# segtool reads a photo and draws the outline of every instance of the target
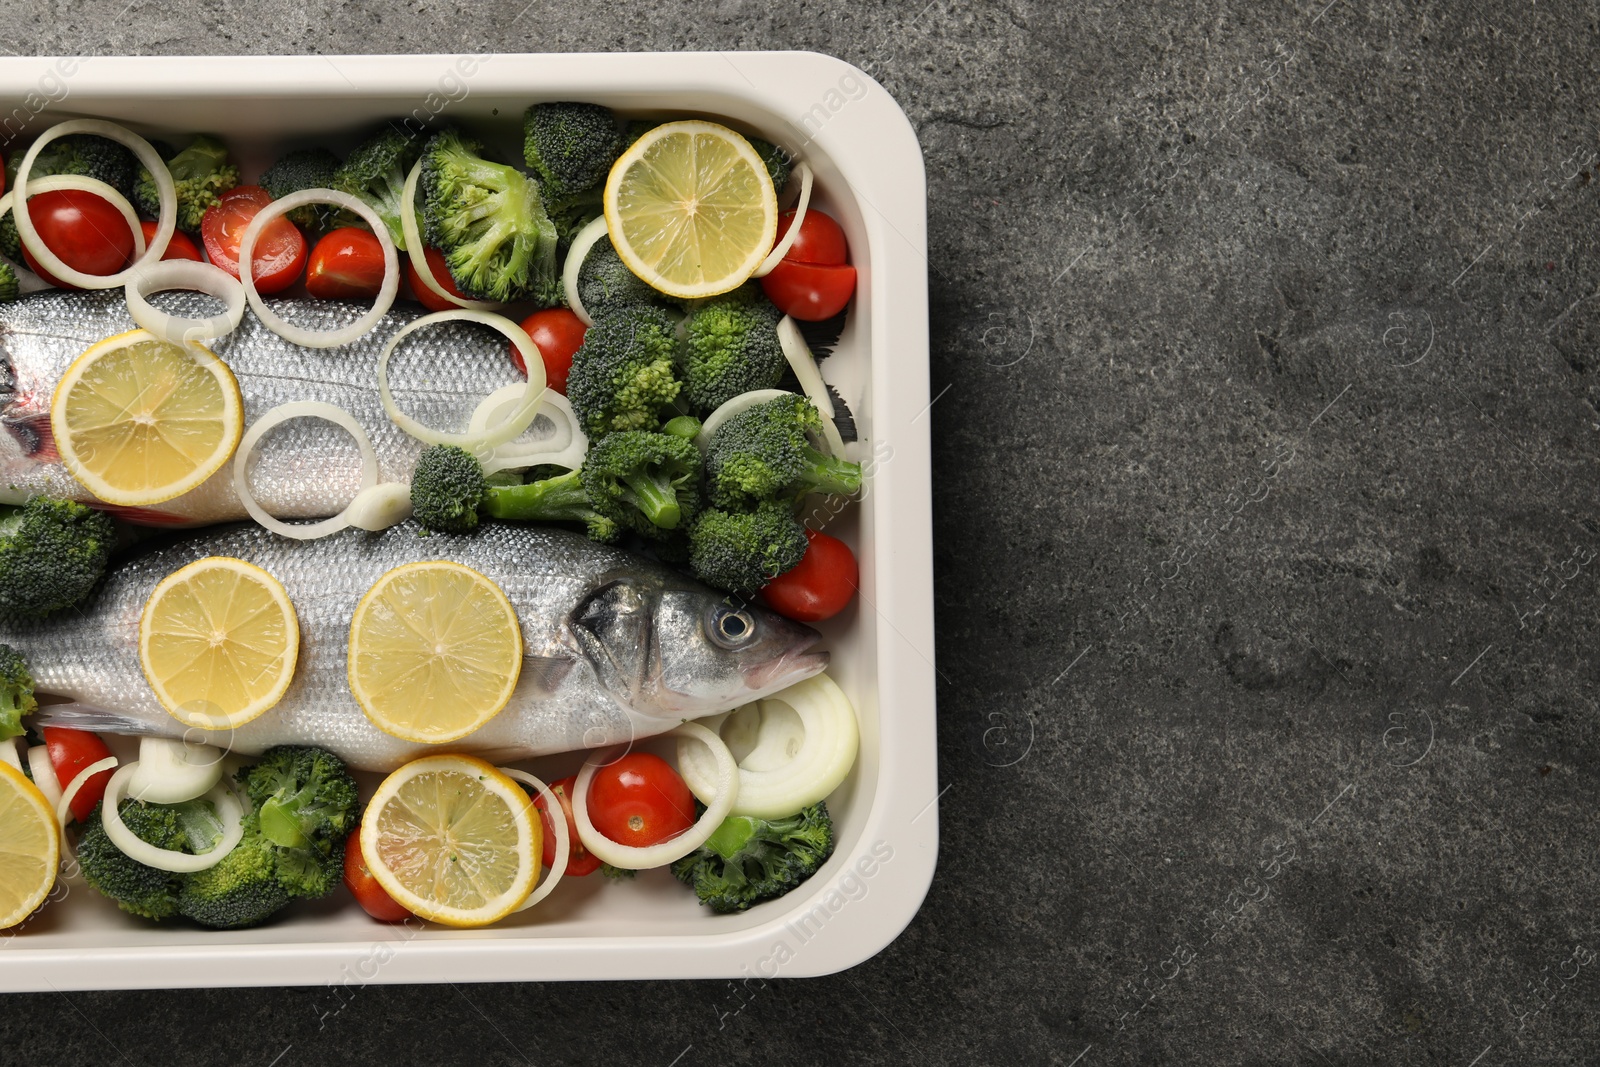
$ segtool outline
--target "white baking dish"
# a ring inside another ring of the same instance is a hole
[[[924,172],[915,133],[891,97],[867,75],[837,59],[810,53],[714,54],[0,59],[0,101],[22,101],[0,124],[0,152],[25,142],[15,134],[80,115],[110,118],[150,132],[215,131],[240,149],[249,178],[287,142],[342,141],[374,122],[395,117],[514,124],[528,103],[554,99],[590,100],[634,113],[716,115],[800,153],[817,172],[818,201],[843,223],[862,280],[845,338],[823,369],[854,410],[863,437],[853,457],[869,462],[869,493],[828,528],[856,546],[863,576],[860,603],[827,627],[833,675],[853,698],[862,722],[858,768],[830,801],[840,837],[836,854],[816,877],[788,896],[738,916],[714,916],[662,870],[613,886],[597,876],[567,881],[541,906],[488,930],[374,924],[344,895],[298,908],[265,929],[225,932],[140,922],[71,880],[57,886],[58,897],[19,930],[0,933],[0,990],[256,985],[818,975],[849,967],[878,953],[910,922],[931,881],[937,851]],[[577,761],[569,757],[534,765],[569,774]],[[348,999],[335,988],[326,999],[329,1012]]]

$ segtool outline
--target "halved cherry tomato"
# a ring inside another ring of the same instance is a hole
[[[63,794],[76,776],[89,766],[110,756],[111,752],[98,735],[90,732],[66,728],[46,726],[42,730],[51,763]],[[102,798],[113,771],[107,770],[97,773],[85,781],[71,804],[72,818],[81,823],[88,818]]]
[[[377,296],[383,282],[385,269],[382,243],[369,231],[354,227],[346,227],[332,231],[320,240],[311,253],[306,276],[306,289],[316,299],[366,300]]]
[[[581,345],[587,328],[575,313],[565,308],[553,308],[538,311],[524,319],[521,325],[538,347],[545,366],[548,387],[564,395],[574,354]],[[527,374],[527,368],[521,350],[514,343],[510,347],[511,360],[520,373]]]
[[[396,922],[411,917],[411,913],[394,901],[373,876],[363,860],[358,831],[350,834],[346,841],[343,879],[346,886],[366,912],[375,919],[387,922]]]
[[[555,794],[564,813],[570,842],[568,862],[564,874],[570,876],[584,876],[592,873],[601,866],[601,861],[586,849],[578,837],[571,801],[571,797],[576,781],[576,775],[550,783],[550,790]],[[554,862],[556,845],[552,817],[541,794],[534,802],[541,814],[543,825],[543,842],[542,861],[545,867],[551,867]]]
[[[819,210],[808,210],[802,222],[800,232],[795,241],[783,258],[788,261],[817,265],[840,265],[848,263],[848,246],[844,232],[836,220]],[[780,214],[775,243],[782,241],[793,222],[795,211],[791,210]]]
[[[807,530],[808,548],[799,564],[780,575],[760,591],[761,599],[775,612],[796,621],[812,622],[830,618],[844,609],[855,595],[859,584],[858,564],[850,548],[838,539],[818,531]]]
[[[765,294],[780,310],[798,320],[819,321],[831,318],[845,308],[854,292],[856,284],[856,269],[850,265],[815,265],[795,262],[786,258],[760,280]]]
[[[222,194],[218,203],[206,211],[201,221],[201,234],[209,261],[239,278],[238,251],[244,232],[257,213],[273,200],[269,193],[257,186],[240,185]],[[257,292],[265,296],[288,288],[299,278],[307,257],[307,244],[297,225],[280,216],[269,223],[258,237],[252,252],[251,273]]]
[[[421,278],[412,262],[412,255],[407,256],[407,275],[414,298],[431,311],[456,310],[460,305],[453,304],[434,293]],[[456,287],[443,254],[430,246],[424,251],[433,276],[442,288],[453,295],[466,299],[465,295]]]
[[[98,195],[77,190],[59,190],[30,196],[27,205],[28,215],[44,244],[69,267],[85,274],[108,275],[122,271],[134,252],[134,237],[127,221],[115,207]],[[42,269],[24,244],[23,253],[27,266],[51,284],[64,288],[71,288]]]
[[[597,770],[590,784],[587,800],[590,820],[599,833],[620,844],[636,847],[646,847],[669,839],[689,829],[695,822],[694,798],[690,790],[675,770],[661,758],[649,753],[632,752]]]
[[[181,259],[201,261],[202,257],[191,239],[181,231],[174,231],[170,239],[166,250],[161,259],[166,260],[177,260]],[[153,240],[158,229],[158,223],[145,220],[140,223],[143,236],[147,244]]]

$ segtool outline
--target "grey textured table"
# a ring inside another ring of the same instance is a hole
[[[8,997],[0,1014],[0,1062],[39,1064],[839,1064],[1574,1064],[1600,1058],[1595,623],[1600,581],[1594,487],[1600,450],[1600,141],[1596,127],[1596,4],[1365,3],[962,5],[659,3],[603,7],[316,4],[54,3],[0,13],[0,43],[18,53],[802,48],[833,52],[875,74],[911,115],[926,154],[930,187],[936,522],[942,852],[926,906],[900,940],[861,968],[825,979],[777,982],[742,1001],[727,983],[366,988],[319,1030],[319,989]]]

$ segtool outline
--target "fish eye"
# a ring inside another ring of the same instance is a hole
[[[735,650],[748,644],[755,637],[755,621],[748,612],[719,606],[713,609],[708,629],[713,642],[721,648]]]

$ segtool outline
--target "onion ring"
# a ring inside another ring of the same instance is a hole
[[[232,332],[242,322],[247,296],[240,281],[213,264],[179,259],[134,268],[134,274],[124,290],[130,316],[137,324],[163,340],[179,343],[214,339]],[[227,306],[223,313],[205,318],[186,318],[172,315],[150,306],[147,298],[150,293],[174,289],[195,290],[217,298]]]
[[[406,242],[411,264],[426,288],[443,300],[459,308],[480,311],[493,311],[505,307],[503,303],[459,297],[445,290],[436,279],[426,256],[426,246],[422,241],[415,214],[415,195],[421,163],[420,158],[408,174],[402,195],[400,209],[402,232]],[[531,352],[537,350],[534,346],[523,350]]]
[[[250,305],[262,322],[287,341],[309,348],[331,348],[350,343],[369,333],[381,320],[393,304],[399,285],[398,254],[385,224],[372,208],[355,196],[331,189],[308,189],[274,200],[256,213],[242,235],[238,252],[239,277]],[[252,275],[252,255],[256,241],[267,223],[289,211],[308,204],[330,204],[352,211],[368,223],[383,250],[385,272],[382,285],[372,307],[352,324],[334,330],[314,331],[292,326],[269,309],[257,291]]]
[[[350,515],[355,499],[336,516],[306,525],[290,525],[268,514],[254,498],[249,488],[247,470],[249,457],[262,437],[282,422],[299,417],[321,418],[346,430],[356,441],[362,455],[362,472],[360,493],[377,485],[379,473],[376,454],[364,430],[354,418],[338,406],[318,401],[294,401],[274,408],[263,414],[245,433],[235,453],[233,468],[235,490],[249,513],[260,525],[281,535],[299,540],[315,539],[344,529],[350,525]]]
[[[121,818],[119,809],[127,783],[138,765],[137,760],[120,767],[107,785],[102,808],[102,825],[112,844],[134,861],[171,873],[192,873],[209,869],[225,858],[242,839],[244,807],[239,798],[229,787],[219,784],[203,796],[216,805],[218,815],[224,826],[223,838],[210,851],[197,855],[159,848],[144,841],[127,828]]]
[[[60,281],[86,289],[105,289],[125,285],[135,268],[160,261],[176,228],[177,206],[175,186],[165,163],[147,141],[118,124],[96,119],[77,119],[60,123],[44,131],[31,145],[18,168],[13,184],[15,199],[26,202],[29,175],[35,159],[46,144],[61,136],[77,133],[93,134],[115,141],[132,151],[157,183],[159,194],[159,220],[156,235],[141,252],[133,265],[116,274],[102,276],[85,274],[68,266],[42,241],[27,211],[14,212],[19,238],[41,267]],[[134,234],[136,247],[144,241],[135,217]]]
[[[828,450],[834,458],[844,458],[844,442],[834,421],[834,407],[832,398],[822,378],[815,359],[794,320],[786,315],[779,322],[776,331],[783,353],[807,397],[814,403],[822,417],[822,435],[828,446]]]
[[[583,262],[592,247],[604,236],[608,236],[606,220],[603,215],[592,220],[579,230],[570,243],[568,254],[563,266],[562,280],[564,292],[570,309],[587,326],[593,326],[593,320],[582,303],[578,289],[578,280]]]
[[[589,448],[589,441],[566,397],[552,390],[547,390],[535,415],[547,417],[557,430],[549,439],[523,444],[514,439],[496,447],[482,462],[486,476],[500,471],[524,469],[534,465],[553,464],[577,470]],[[519,383],[513,383],[497,390],[479,404],[469,423],[469,432],[481,432],[496,421],[497,416],[505,417],[511,415],[524,387]]]
[[[28,747],[26,755],[33,781],[53,809],[59,805],[62,789],[45,745],[40,744]]]
[[[119,760],[114,756],[108,756],[84,768],[72,780],[63,793],[56,807],[56,815],[59,826],[64,829],[72,814],[70,809],[73,802],[90,777],[105,770],[117,767]]]
[[[455,434],[434,430],[399,410],[388,384],[388,364],[393,353],[404,338],[422,327],[446,321],[470,321],[495,329],[526,352],[538,352],[537,346],[520,326],[506,317],[468,309],[434,312],[417,318],[394,333],[384,347],[378,361],[377,370],[380,398],[385,411],[396,425],[410,436],[428,445],[453,445],[481,455],[521,435],[536,418],[546,387],[545,371],[542,360],[527,360],[527,381],[523,385],[523,402],[507,419],[480,433]]]
[[[790,250],[798,237],[802,223],[809,207],[814,178],[812,171],[803,160],[797,163],[797,171],[801,181],[801,189],[795,209],[795,214],[784,237],[769,253],[751,276],[760,279],[770,273]]]
[[[514,780],[535,787],[544,799],[556,840],[556,844],[550,873],[515,911],[527,910],[547,897],[564,875],[571,851],[571,842],[562,808],[557,798],[545,783],[530,773],[512,767],[498,767],[499,771]]]
[[[671,735],[699,739],[711,750],[717,762],[719,789],[698,821],[690,828],[674,838],[646,847],[622,845],[598,833],[589,817],[586,797],[596,770],[619,755],[625,746],[617,746],[586,761],[575,782],[572,799],[575,825],[580,839],[586,848],[603,862],[619,868],[639,870],[664,866],[683,858],[703,845],[727,817],[737,799],[740,770],[731,753],[719,736],[698,723],[688,722],[671,731]]]

